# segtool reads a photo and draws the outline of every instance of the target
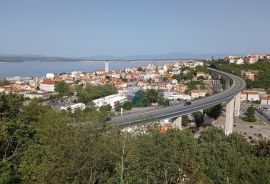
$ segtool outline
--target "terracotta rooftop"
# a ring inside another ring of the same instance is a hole
[[[55,81],[53,80],[44,79],[42,82],[42,84],[52,85],[55,84]]]
[[[258,94],[258,92],[252,91],[245,91],[241,92],[241,94]]]

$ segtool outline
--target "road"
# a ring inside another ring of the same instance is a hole
[[[244,80],[237,76],[221,71],[214,69],[210,68],[208,69],[216,73],[229,78],[233,81],[231,87],[221,92],[214,95],[193,101],[190,105],[184,106],[180,104],[167,107],[160,107],[152,110],[141,112],[123,115],[116,116],[112,117],[110,122],[114,124],[123,125],[128,125],[135,124],[146,121],[158,119],[172,118],[188,114],[217,105],[229,101],[240,92],[245,89],[246,84]]]
[[[270,121],[267,119],[270,119],[265,112],[261,112],[264,113],[264,114],[259,113],[257,109],[255,111],[255,116],[263,121],[269,125],[270,125]],[[248,110],[249,105],[249,103],[248,105],[245,101],[244,103],[241,103],[241,110],[242,108],[243,112],[246,112],[247,108]]]

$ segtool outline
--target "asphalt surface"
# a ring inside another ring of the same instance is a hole
[[[270,120],[269,122],[270,118],[268,114],[267,116],[267,113],[262,111],[260,113],[256,107],[255,116],[263,121],[269,125],[270,125]],[[249,105],[250,104],[248,104],[244,102],[245,103],[241,103],[241,107],[244,113],[245,111],[246,113],[247,108],[248,110]]]
[[[169,118],[172,118],[188,114],[199,111],[199,110],[204,109],[229,101],[240,92],[244,90],[246,86],[245,81],[241,78],[237,76],[221,71],[210,68],[209,69],[213,72],[217,73],[223,76],[230,78],[233,82],[231,86],[227,89],[221,92],[214,95],[193,101],[190,105],[186,106],[180,104],[166,107],[162,107],[156,108],[152,110],[141,112],[129,114],[125,114],[112,117],[110,122],[114,124],[123,125],[130,125],[148,121],[153,120]]]

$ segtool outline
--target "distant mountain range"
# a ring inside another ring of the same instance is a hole
[[[101,55],[85,57],[58,57],[52,56],[32,55],[20,55],[4,54],[0,54],[0,62],[13,62],[34,61],[72,61],[93,60],[153,60],[174,59],[209,59],[213,57],[216,58],[222,58],[227,56],[231,54],[192,54],[188,53],[176,52],[177,53],[173,53],[162,55],[140,55],[120,56],[111,56]],[[240,55],[244,55],[246,54],[242,54]]]
[[[135,60],[154,59],[203,59],[212,58],[212,56],[215,58],[224,57],[229,55],[227,54],[194,54],[177,52],[176,53],[172,53],[163,55],[138,55],[120,56],[121,57],[113,56],[102,56],[104,55],[92,56],[87,59],[109,60]]]

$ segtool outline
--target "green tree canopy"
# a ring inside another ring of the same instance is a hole
[[[131,110],[132,108],[132,103],[130,101],[126,101],[125,103],[124,101],[123,108],[123,109],[127,110]]]
[[[253,122],[256,121],[255,113],[255,109],[252,104],[250,107],[249,106],[245,114],[247,116],[243,118],[245,119],[244,120],[249,122]]]
[[[67,96],[71,95],[71,93],[70,86],[65,82],[61,81],[57,81],[55,84],[55,91],[57,92],[62,96]]]
[[[88,102],[93,100],[96,99],[110,95],[118,93],[115,87],[111,85],[107,85],[101,86],[102,85],[96,86],[88,85],[84,87],[80,86],[77,86],[76,88],[76,92],[78,97],[78,101],[87,104]]]
[[[22,95],[18,95],[14,93],[4,94],[5,93],[0,93],[0,120],[12,119],[16,117],[19,113],[21,108],[22,108],[23,102],[24,99]]]

